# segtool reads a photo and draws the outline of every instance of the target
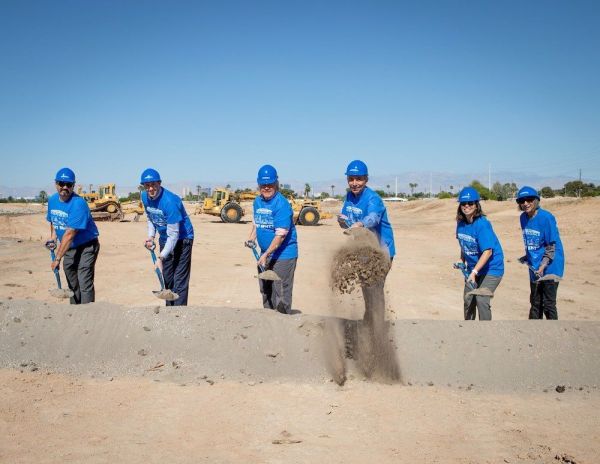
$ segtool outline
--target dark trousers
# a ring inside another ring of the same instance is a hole
[[[172,253],[167,258],[163,260],[163,275],[166,288],[179,295],[178,299],[170,301],[166,301],[166,306],[183,306],[187,305],[188,299],[189,282],[191,273],[191,264],[193,239],[178,240]],[[161,252],[166,243],[160,243]]]
[[[259,288],[262,295],[263,303],[263,307],[269,309],[274,309],[283,314],[291,314],[294,275],[297,261],[297,258],[285,259],[272,260],[268,262],[267,269],[272,270],[282,279],[278,281],[264,280],[259,278]],[[260,274],[260,269],[257,270]]]
[[[529,315],[529,319],[543,319],[543,315],[549,320],[557,320],[558,318],[556,303],[558,286],[559,282],[549,281],[530,282],[530,300],[531,306]]]
[[[100,247],[98,240],[94,240],[67,251],[63,258],[63,267],[69,289],[72,290],[74,295],[70,299],[70,304],[83,304],[90,303],[95,301],[95,290],[94,285],[95,265]]]

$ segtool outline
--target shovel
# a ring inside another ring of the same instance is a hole
[[[272,270],[265,270],[264,266],[259,265],[257,266],[261,272],[256,276],[260,279],[265,280],[278,281],[282,279]],[[244,243],[245,246],[251,249],[256,260],[258,262],[260,257],[256,248],[257,247],[255,242],[249,240]]]
[[[543,276],[539,276],[537,270],[531,265],[530,265],[525,257],[522,257],[517,260],[522,264],[528,265],[529,270],[533,273],[536,278],[535,283],[543,281],[549,281],[558,282],[562,280],[562,278],[555,274],[547,274]]]
[[[54,268],[54,273],[56,280],[57,284],[57,288],[49,289],[51,295],[57,298],[64,299],[73,297],[74,293],[69,289],[64,289],[62,288],[60,276],[58,268]],[[55,254],[54,249],[49,247],[55,242],[50,241],[46,243],[46,247],[50,250],[51,261],[53,262],[55,259]]]
[[[164,279],[161,271],[155,266],[155,271],[159,280],[160,285],[162,290],[152,292],[157,298],[169,301],[175,300],[179,298],[179,295],[170,290],[165,288]],[[154,251],[155,245],[149,249],[152,259],[153,263],[156,264],[156,256]]]
[[[477,288],[477,284],[472,282],[468,280],[469,274],[466,267],[463,262],[453,264],[454,269],[460,269],[464,277],[466,285],[471,290],[464,296],[485,296],[492,297],[495,295],[487,288]]]

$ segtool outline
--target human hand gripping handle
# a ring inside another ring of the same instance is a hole
[[[264,272],[265,271],[265,267],[259,263],[261,257],[258,252],[257,250],[257,246],[256,242],[252,240],[247,240],[249,241],[244,242],[244,246],[245,246],[251,249],[256,260],[259,268],[260,272]]]

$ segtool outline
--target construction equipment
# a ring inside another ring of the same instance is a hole
[[[305,198],[301,198],[289,197],[288,200],[292,206],[294,223],[306,226],[314,226],[318,224],[321,219],[328,219],[334,216],[330,213],[324,212],[321,207],[321,201],[317,200],[312,200]]]
[[[175,293],[171,290],[165,288],[164,278],[161,271],[155,266],[155,271],[157,275],[160,284],[161,290],[153,291],[153,294],[158,298],[168,301],[172,301],[178,299],[179,295]],[[153,263],[156,265],[156,256],[154,250],[156,246],[154,243],[151,248],[147,248],[150,252]]]
[[[54,273],[57,284],[57,288],[49,289],[51,295],[57,298],[64,299],[73,297],[74,293],[69,289],[63,289],[61,283],[59,269],[55,267]],[[53,240],[48,240],[45,245],[50,252],[51,261],[54,262],[56,258],[54,250],[56,247],[56,242]]]
[[[242,192],[236,193],[226,188],[214,188],[212,197],[205,198],[203,204],[196,207],[194,214],[202,213],[220,217],[223,222],[230,223],[236,223],[240,222],[246,211],[238,204],[242,201],[249,201],[254,200],[258,194],[257,192]]]
[[[466,266],[463,262],[453,263],[453,268],[461,270],[464,277],[466,286],[470,291],[465,294],[465,298],[469,296],[484,296],[493,297],[494,293],[487,288],[478,288],[476,283],[474,283],[468,280],[469,274]]]
[[[116,194],[116,185],[112,183],[109,184],[103,184],[99,185],[97,190],[93,190],[91,184],[88,192],[83,191],[81,186],[78,187],[78,195],[85,199],[89,207],[94,220],[120,221],[124,219],[127,214],[135,214],[133,221],[138,221],[140,216],[144,214],[144,209],[141,200],[125,202],[120,202],[119,198]]]

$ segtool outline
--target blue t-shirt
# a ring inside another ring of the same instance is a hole
[[[55,192],[48,200],[47,220],[52,223],[58,239],[61,242],[67,228],[77,230],[70,247],[71,249],[87,243],[98,237],[99,233],[87,204],[85,200],[77,194],[73,193],[68,201],[64,202],[60,200],[59,194]]]
[[[390,258],[395,257],[395,245],[392,227],[388,219],[385,206],[379,195],[368,187],[367,187],[356,197],[352,192],[348,192],[341,213],[347,217],[346,223],[350,226],[357,222],[362,222],[364,226],[376,234],[382,247],[387,248]]]
[[[272,256],[272,259],[290,259],[298,257],[298,248],[296,228],[293,222],[293,211],[291,205],[280,192],[277,192],[271,199],[266,200],[261,196],[256,197],[253,204],[253,209],[254,223],[256,227],[258,245],[263,253],[267,250],[275,236],[275,230],[279,228],[287,229],[288,232],[279,248],[276,249]]]
[[[166,244],[167,238],[167,224],[179,224],[179,239],[194,239],[194,233],[193,227],[185,209],[182,200],[176,195],[166,189],[161,187],[161,191],[156,199],[151,199],[145,191],[141,195],[142,201],[146,211],[147,216],[159,233],[159,241]]]
[[[465,259],[469,273],[473,269],[484,251],[490,249],[492,250],[492,254],[485,265],[478,272],[479,275],[503,276],[504,271],[503,252],[502,248],[489,220],[485,216],[480,216],[470,224],[464,221],[457,222],[456,237],[458,239],[462,254]]]
[[[538,208],[537,212],[533,218],[529,218],[526,213],[522,213],[520,217],[520,222],[523,233],[526,255],[529,263],[533,268],[538,269],[541,263],[547,245],[555,243],[555,251],[554,258],[545,269],[544,274],[554,274],[562,277],[564,272],[564,252],[556,221],[553,215],[548,211]],[[535,280],[534,274],[530,270],[530,276],[531,282]]]

